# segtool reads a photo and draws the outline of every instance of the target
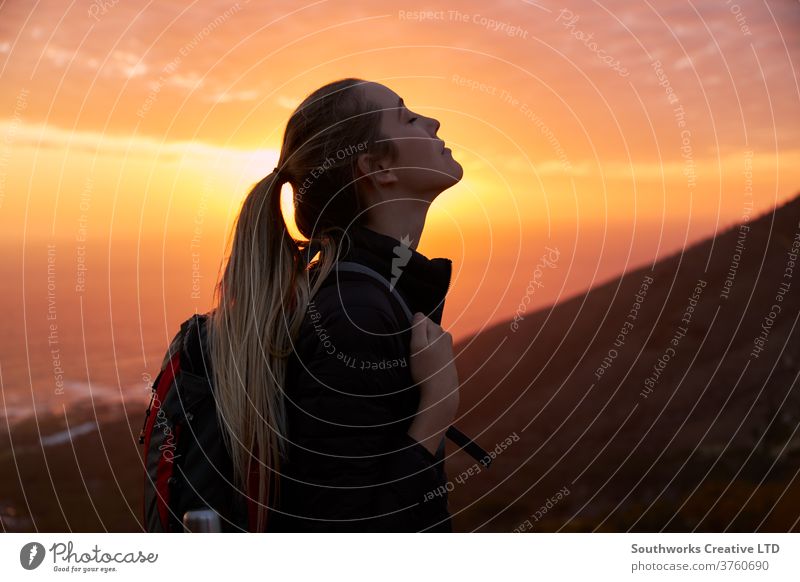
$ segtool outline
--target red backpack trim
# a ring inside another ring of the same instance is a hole
[[[180,350],[173,356],[164,370],[160,372],[154,383],[154,391],[150,406],[147,411],[143,435],[144,455],[146,478],[143,505],[143,515],[148,531],[169,531],[169,486],[175,464],[163,452],[163,443],[170,438],[177,443],[181,426],[175,425],[175,434],[167,435],[167,428],[172,432],[172,427],[165,417],[159,421],[164,425],[163,430],[156,430],[156,422],[168,393],[180,369]],[[159,523],[147,523],[148,510],[154,503],[156,506]]]

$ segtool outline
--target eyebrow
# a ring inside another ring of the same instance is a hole
[[[399,121],[401,118],[402,113],[402,109],[400,109],[404,106],[404,102],[402,96],[398,101],[398,115],[397,117]]]

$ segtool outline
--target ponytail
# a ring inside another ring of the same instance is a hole
[[[281,174],[273,172],[255,185],[245,199],[237,219],[229,257],[223,274],[215,290],[215,307],[209,316],[208,339],[219,422],[225,443],[231,456],[236,484],[250,497],[254,483],[258,492],[257,532],[266,528],[266,505],[271,498],[272,488],[277,496],[281,459],[286,452],[286,422],[282,388],[286,374],[286,363],[303,314],[296,308],[308,294],[303,277],[298,277],[302,262],[297,244],[289,234],[280,207]]]

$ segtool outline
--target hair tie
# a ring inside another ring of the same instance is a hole
[[[322,251],[322,242],[315,238],[313,238],[299,248],[303,265],[308,266],[318,252]]]

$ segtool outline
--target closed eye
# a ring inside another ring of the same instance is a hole
[[[412,123],[419,118],[417,117],[413,117],[415,118],[410,119],[408,123]]]

